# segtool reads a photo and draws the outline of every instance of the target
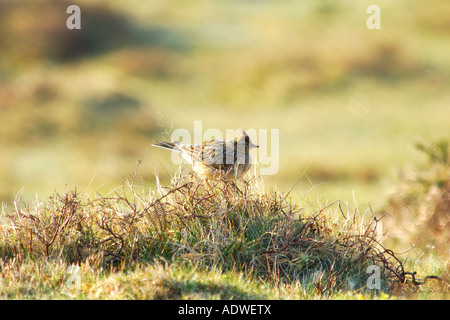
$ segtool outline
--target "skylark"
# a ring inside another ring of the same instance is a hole
[[[218,139],[205,141],[201,144],[188,145],[177,142],[169,142],[157,141],[153,146],[159,147],[181,153],[183,158],[192,165],[194,171],[202,178],[218,179],[222,178],[229,179],[237,179],[242,177],[250,168],[252,164],[249,152],[250,148],[258,148],[259,146],[252,143],[250,138],[244,130],[240,129],[236,132],[234,139],[228,140],[224,140]]]

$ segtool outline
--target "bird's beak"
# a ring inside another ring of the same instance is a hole
[[[259,148],[259,145],[256,145],[252,144],[252,147],[255,148]]]

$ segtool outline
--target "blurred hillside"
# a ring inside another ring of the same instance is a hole
[[[146,182],[152,183],[154,168],[166,179],[178,168],[170,162],[170,153],[149,147],[154,140],[169,139],[170,129],[181,128],[193,130],[193,120],[203,120],[203,128],[231,128],[280,129],[280,172],[267,180],[279,189],[289,190],[300,177],[296,193],[303,196],[315,185],[314,196],[352,201],[353,193],[360,204],[383,201],[383,190],[390,186],[395,178],[395,169],[427,160],[412,147],[417,139],[427,141],[448,136],[450,113],[450,41],[450,1],[430,0],[426,5],[417,0],[377,1],[381,9],[382,30],[368,30],[366,25],[368,1],[170,1],[104,0],[100,1],[0,0],[0,6],[0,188],[0,201],[10,202],[24,188],[23,197],[45,196],[55,190],[73,187],[110,190],[134,170],[137,159],[144,160],[139,170]],[[71,4],[79,4],[82,14],[82,30],[68,30],[66,8]]]

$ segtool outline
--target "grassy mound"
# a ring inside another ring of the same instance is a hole
[[[53,261],[59,265],[81,265],[95,273],[122,274],[139,270],[148,265],[182,266],[182,268],[218,272],[236,272],[274,287],[296,284],[308,292],[324,296],[349,290],[375,293],[388,292],[406,282],[406,274],[401,263],[392,252],[379,244],[376,233],[377,219],[365,225],[357,215],[344,212],[339,202],[322,206],[293,204],[287,195],[264,191],[261,183],[256,178],[249,182],[229,183],[218,181],[208,184],[193,177],[176,176],[168,187],[159,186],[150,191],[136,185],[136,173],[119,189],[106,196],[82,194],[75,191],[62,195],[56,194],[43,203],[20,208],[16,201],[14,208],[4,208],[0,226],[0,269],[7,274],[24,264],[40,265],[42,261]],[[370,287],[370,276],[378,272],[378,285]],[[65,284],[61,280],[55,280],[57,286]],[[171,296],[169,293],[155,296]]]

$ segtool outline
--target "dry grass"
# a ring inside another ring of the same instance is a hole
[[[0,228],[0,253],[2,260],[2,271],[10,269],[9,265],[19,266],[30,261],[55,261],[67,265],[74,264],[87,265],[97,271],[127,272],[139,266],[158,263],[171,264],[202,270],[222,270],[221,272],[239,272],[275,287],[298,284],[308,292],[324,296],[343,291],[370,292],[366,287],[368,265],[378,265],[381,271],[381,291],[387,292],[403,287],[413,275],[405,271],[403,265],[391,250],[386,249],[379,243],[376,232],[377,220],[364,225],[357,213],[351,214],[337,202],[320,206],[309,204],[304,207],[292,203],[287,194],[264,192],[263,183],[255,177],[248,182],[232,183],[221,181],[210,182],[209,186],[194,176],[182,176],[180,171],[168,187],[159,185],[149,192],[142,186],[137,186],[137,173],[131,176],[121,188],[106,196],[82,194],[75,191],[62,195],[56,194],[43,203],[21,207],[17,201],[13,209],[4,208]]]
[[[384,226],[389,234],[390,245],[394,244],[406,251],[412,244],[419,249],[428,251],[444,258],[448,265],[450,254],[449,244],[450,238],[450,148],[450,142],[444,139],[428,144],[418,143],[416,147],[428,156],[428,163],[422,168],[416,168],[412,170],[404,170],[396,187],[390,195],[382,213],[385,217],[383,219]]]

